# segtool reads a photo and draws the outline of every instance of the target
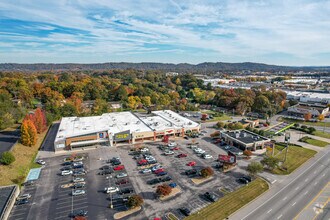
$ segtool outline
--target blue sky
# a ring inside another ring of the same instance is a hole
[[[0,63],[10,62],[25,63],[65,63],[69,62],[84,63],[109,62],[168,62],[173,63],[230,62],[257,62],[286,65],[330,65],[330,0],[216,0],[191,1],[167,0],[100,0],[96,1],[84,0],[69,1],[65,0],[48,1],[42,0],[0,0]]]

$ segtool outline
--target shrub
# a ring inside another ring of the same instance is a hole
[[[9,165],[15,161],[15,157],[14,156],[11,152],[7,151],[5,153],[4,151],[1,155],[0,161],[2,164]]]
[[[274,168],[278,166],[279,160],[278,158],[272,157],[268,157],[264,158],[261,162],[261,164],[266,165],[269,170],[273,170]]]
[[[263,165],[259,162],[253,162],[249,164],[247,168],[247,171],[252,175],[254,175],[262,171],[263,169]]]
[[[297,123],[295,123],[294,126],[295,128],[299,128],[299,124]]]
[[[127,204],[130,208],[134,208],[140,206],[144,203],[143,198],[139,195],[134,195],[130,197],[129,198],[127,202]]]
[[[215,131],[215,132],[209,135],[212,137],[216,137],[220,135],[220,132],[219,131]]]
[[[224,122],[220,121],[219,122],[218,121],[216,125],[217,127],[218,128],[224,128],[225,124]]]
[[[201,176],[204,178],[209,177],[214,175],[214,171],[211,167],[207,167],[201,170]]]
[[[165,196],[169,195],[172,191],[172,189],[169,185],[165,184],[161,185],[159,185],[156,190],[156,194],[159,196]]]
[[[252,152],[250,150],[246,150],[242,152],[244,153],[243,154],[247,156],[252,156]]]
[[[303,130],[307,129],[307,126],[306,125],[302,125],[301,127]]]
[[[307,129],[307,133],[312,134],[317,130],[313,127],[308,127]]]

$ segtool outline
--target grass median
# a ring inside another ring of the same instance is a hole
[[[202,219],[207,220],[220,220],[224,219],[228,217],[233,213],[269,189],[267,182],[259,178],[247,185],[242,187],[235,191],[227,194],[214,203],[209,205],[198,212],[184,219],[187,220],[198,220]]]
[[[313,135],[321,137],[330,139],[330,133],[325,132],[321,131],[316,130],[318,131],[313,132]]]
[[[0,186],[14,184],[21,184],[25,179],[30,169],[39,167],[41,166],[35,163],[35,159],[39,148],[47,132],[47,130],[41,134],[38,134],[38,140],[35,146],[30,147],[22,145],[21,143],[17,143],[13,148],[12,152],[15,157],[15,161],[11,164],[6,166],[7,165],[0,165],[0,176],[1,174],[0,182]]]
[[[309,144],[320,147],[324,147],[328,145],[329,145],[329,143],[321,140],[317,140],[307,136],[303,137],[299,140],[299,141]]]
[[[308,160],[314,156],[317,152],[313,150],[297,146],[291,145],[290,145],[288,150],[287,157],[286,161],[280,166],[276,168],[272,171],[274,174],[283,175],[289,174],[299,167]],[[276,158],[279,158],[282,162],[284,159],[286,151],[283,146],[276,145],[276,147],[280,152],[282,149],[282,152],[276,155]]]

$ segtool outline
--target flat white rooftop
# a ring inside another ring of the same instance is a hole
[[[151,116],[147,115],[144,117],[139,117],[134,114],[130,112],[121,112],[105,113],[100,116],[82,117],[63,117],[61,121],[59,129],[54,142],[62,141],[69,137],[71,137],[88,134],[95,133],[103,131],[108,131],[114,134],[128,130],[132,133],[133,132],[137,132],[160,131],[169,129],[188,128],[194,128],[200,125],[199,124],[174,112],[170,110],[166,110],[162,111],[153,111]]]
[[[328,93],[322,93],[310,92],[294,91],[286,91],[287,95],[289,95],[299,97],[304,97],[315,98],[326,99],[330,99],[330,94]]]

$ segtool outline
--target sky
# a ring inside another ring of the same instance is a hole
[[[300,66],[313,66],[330,65],[330,0],[202,0],[195,1],[179,0],[72,0],[0,0],[0,63],[92,63],[115,62],[152,62],[175,63],[190,63],[195,64],[203,62],[254,62],[283,65]]]

